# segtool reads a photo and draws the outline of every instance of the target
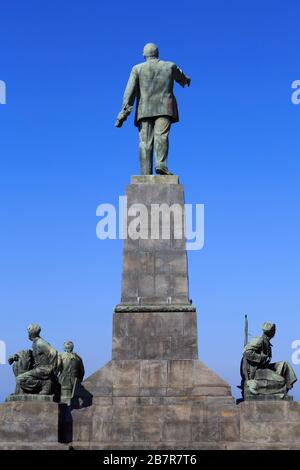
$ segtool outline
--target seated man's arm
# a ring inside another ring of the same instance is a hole
[[[245,347],[244,354],[244,355],[248,361],[261,366],[266,364],[268,357],[267,355],[263,353],[262,345],[262,341],[261,338],[255,338]]]

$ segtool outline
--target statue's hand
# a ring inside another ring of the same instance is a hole
[[[188,88],[190,86],[191,82],[191,78],[188,77],[186,81]]]
[[[115,127],[119,128],[122,127],[123,123],[123,121],[119,119],[117,119],[115,123]]]
[[[8,358],[8,362],[10,366],[11,365],[15,362],[17,362],[19,358],[18,354],[14,354],[14,355]]]

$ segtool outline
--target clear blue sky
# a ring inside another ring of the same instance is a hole
[[[274,360],[291,360],[291,342],[300,338],[300,260],[299,183],[300,107],[291,104],[291,82],[300,78],[299,55],[300,5],[297,0],[207,1],[120,1],[72,0],[44,2],[37,0],[15,0],[1,4],[0,57],[0,79],[7,83],[7,104],[0,106],[1,203],[1,257],[0,302],[1,320],[0,339],[6,341],[9,354],[29,346],[25,328],[29,322],[40,322],[44,337],[59,349],[66,338],[74,340],[78,353],[83,357],[88,375],[105,364],[111,356],[112,311],[120,299],[122,241],[99,241],[95,236],[97,206],[101,203],[117,203],[132,175],[138,173],[137,132],[130,117],[121,130],[113,127],[131,67],[142,60],[143,44],[150,41],[159,44],[162,59],[175,61],[193,79],[190,89],[175,88],[182,121],[171,129],[170,167],[180,178],[185,187],[186,203],[205,203],[205,246],[203,250],[189,253],[190,295],[198,310],[199,346],[200,358],[232,385],[234,393],[239,382],[239,364],[243,342],[243,314],[248,312],[251,334],[259,334],[261,322],[271,320],[279,325],[274,342]],[[0,401],[13,390],[14,381],[10,366],[0,366]],[[294,395],[300,400],[300,386],[298,382]],[[296,373],[300,376],[300,366],[295,366]]]

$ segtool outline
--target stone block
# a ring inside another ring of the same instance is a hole
[[[178,274],[174,275],[173,280],[174,297],[179,296],[186,296],[188,299],[188,280],[186,275],[182,274],[176,275]]]
[[[114,389],[119,388],[128,388],[135,387],[133,388],[139,387],[140,365],[140,361],[136,360],[117,360],[113,362],[113,374],[114,378],[113,385]]]
[[[186,441],[191,442],[192,436],[192,423],[188,421],[186,422],[182,421],[179,426],[178,421],[164,421],[162,429],[162,441],[173,441],[182,442]]]
[[[134,412],[133,421],[136,422],[141,422],[150,423],[155,422],[153,423],[158,423],[163,420],[165,411],[165,407],[160,405],[139,405],[134,408]]]
[[[179,427],[181,422],[191,422],[192,414],[192,408],[191,403],[183,403],[185,404],[170,405],[166,406],[166,420],[169,422],[173,421],[177,421]]]
[[[171,353],[170,357],[173,359],[197,359],[198,355],[198,350],[197,337],[187,336],[180,336],[176,337],[171,337]]]
[[[151,397],[156,398],[165,396],[167,393],[167,388],[165,387],[158,387],[160,388],[155,387],[151,387],[143,388],[145,387],[139,389],[140,396],[143,397]]]
[[[241,440],[246,442],[265,443],[270,442],[296,444],[300,445],[300,424],[299,420],[291,419],[297,417],[300,411],[300,404],[287,401],[281,401],[276,400],[265,402],[266,401],[244,402],[239,405],[240,411],[240,436]]]
[[[166,299],[171,296],[170,285],[170,276],[169,272],[167,273],[160,274],[155,274],[154,278],[155,290],[155,296]]]
[[[160,441],[161,437],[161,427],[160,423],[152,421],[152,422],[139,421],[135,421],[132,426],[132,433],[134,441],[144,441],[148,443],[152,441]],[[141,449],[140,445],[138,448]]]
[[[124,275],[123,274],[122,281],[122,294],[121,298],[122,302],[129,302],[131,298],[132,299],[136,302],[136,300],[139,295],[138,279],[137,272],[132,273],[133,272],[127,273],[126,272],[126,276]]]
[[[134,420],[134,416],[136,407],[136,403],[134,404],[128,403],[128,402],[124,404],[116,404],[116,402],[114,403],[113,412],[113,420],[116,421],[123,421],[130,422]],[[126,397],[127,399],[130,398],[134,398],[132,397]]]
[[[120,314],[121,313],[114,313],[113,318],[113,338],[118,338],[126,336],[135,336],[135,334],[131,334],[131,333],[128,328],[129,327],[129,323],[128,314],[124,313]]]
[[[144,337],[140,337],[138,340],[138,344],[137,348],[138,352],[138,359],[165,359],[171,357],[171,338],[162,336],[158,337],[154,336],[148,336]]]
[[[148,274],[144,274],[140,272],[138,278],[138,296],[147,298],[148,297],[154,297],[155,295],[155,279],[154,275]]]
[[[132,359],[136,359],[138,356],[138,350],[137,337],[125,336],[123,337],[113,337],[113,348],[112,359],[116,359],[117,360],[122,358],[128,360]]]
[[[115,397],[137,397],[141,395],[141,390],[137,385],[136,387],[132,386],[128,387],[124,386],[115,386],[113,389],[114,398]]]
[[[125,313],[115,313],[113,323],[113,359],[197,359],[198,355],[197,349],[196,322],[196,312],[151,312]]]
[[[195,442],[220,441],[220,438],[219,425],[217,420],[210,420],[212,421],[193,422],[192,425],[192,441]]]
[[[171,360],[169,363],[168,387],[175,389],[179,389],[184,390],[182,389],[192,388],[194,384],[194,379],[193,374],[194,366],[193,361],[189,360]]]
[[[120,421],[113,421],[112,426],[112,441],[122,442],[131,441],[133,440],[132,426],[130,422]]]
[[[154,361],[156,360],[141,360],[140,379],[140,386],[143,388],[159,388],[166,387],[167,383],[168,365],[166,360]]]
[[[220,440],[223,441],[238,441],[239,439],[239,424],[238,420],[232,420],[234,421],[227,420],[225,421],[220,421],[219,424]]]
[[[31,401],[27,402],[11,402],[0,405],[0,420],[1,424],[0,433],[0,442],[35,442],[39,443],[44,442],[57,442],[63,439],[64,430],[63,427],[63,419],[67,409],[66,405],[61,405],[56,403],[46,402]]]
[[[287,420],[291,422],[293,421],[300,422],[300,403],[298,402],[291,402],[285,405],[286,408],[286,411],[285,416]]]
[[[176,251],[176,253],[172,253],[172,256],[169,262],[170,269],[172,273],[179,275],[180,275],[186,276],[187,270],[187,256],[185,250],[184,248],[181,252]]]
[[[183,334],[184,336],[197,337],[197,317],[196,312],[184,312],[182,317],[183,321]]]
[[[106,422],[102,420],[100,416],[95,416],[93,421],[92,430],[92,441],[96,442],[109,443],[113,442],[113,423],[112,421]]]

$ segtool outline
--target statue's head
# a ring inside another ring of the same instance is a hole
[[[262,329],[265,335],[271,338],[275,336],[276,330],[276,325],[274,323],[266,322],[262,324]]]
[[[159,55],[159,51],[157,46],[153,43],[147,43],[144,47],[143,51],[143,55],[145,59],[153,57],[157,59]]]
[[[28,333],[28,336],[30,340],[32,340],[39,336],[41,331],[41,327],[37,324],[30,324],[27,329]]]
[[[64,351],[69,353],[73,352],[74,347],[74,343],[71,341],[65,341],[63,345]]]

